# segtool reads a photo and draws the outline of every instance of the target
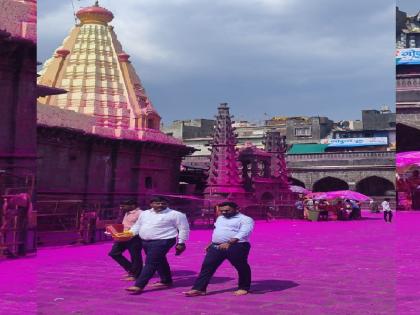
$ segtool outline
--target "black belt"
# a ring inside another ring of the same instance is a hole
[[[240,242],[239,242],[240,241],[236,242],[230,245],[236,244],[247,243],[250,243],[248,241]],[[212,245],[219,245],[224,244],[222,243],[216,243],[212,242]],[[224,243],[228,243],[229,242],[224,242]]]
[[[160,239],[148,240],[142,239],[143,242],[148,242],[159,241],[172,240],[176,240],[176,236],[175,238],[165,239]]]

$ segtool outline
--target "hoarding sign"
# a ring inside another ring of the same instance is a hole
[[[330,139],[326,139],[322,141],[324,144],[328,144],[328,147],[349,147],[370,146],[380,146],[378,145],[384,146],[388,145],[388,138],[386,137],[374,137],[370,138],[352,138]]]
[[[411,48],[409,49],[400,49],[396,50],[396,63],[397,65],[401,65],[408,64],[406,65],[413,64],[420,64],[420,48]]]

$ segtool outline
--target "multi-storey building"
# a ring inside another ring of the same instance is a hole
[[[412,140],[420,137],[420,17],[419,13],[412,16],[407,15],[407,13],[400,11],[397,6],[396,24],[397,28],[396,33],[396,45],[397,49],[396,56],[396,87],[396,107],[398,116],[397,123],[397,131],[398,151],[420,150],[420,142]]]

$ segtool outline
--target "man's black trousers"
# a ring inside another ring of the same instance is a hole
[[[227,259],[237,271],[239,276],[238,285],[238,289],[249,291],[251,283],[251,270],[247,260],[250,249],[250,243],[246,242],[232,244],[227,250],[218,249],[217,244],[212,244],[209,248],[206,255],[199,275],[194,284],[193,290],[206,291],[208,285],[211,278],[214,274],[219,266]]]

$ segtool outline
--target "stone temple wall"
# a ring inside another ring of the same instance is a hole
[[[177,192],[181,158],[185,153],[185,147],[181,147],[145,142],[120,140],[105,138],[75,130],[58,127],[38,126],[38,150],[37,179],[37,192],[39,200],[72,199],[87,201],[94,201],[114,205],[123,199],[142,194],[152,194],[157,193],[168,194]]]

